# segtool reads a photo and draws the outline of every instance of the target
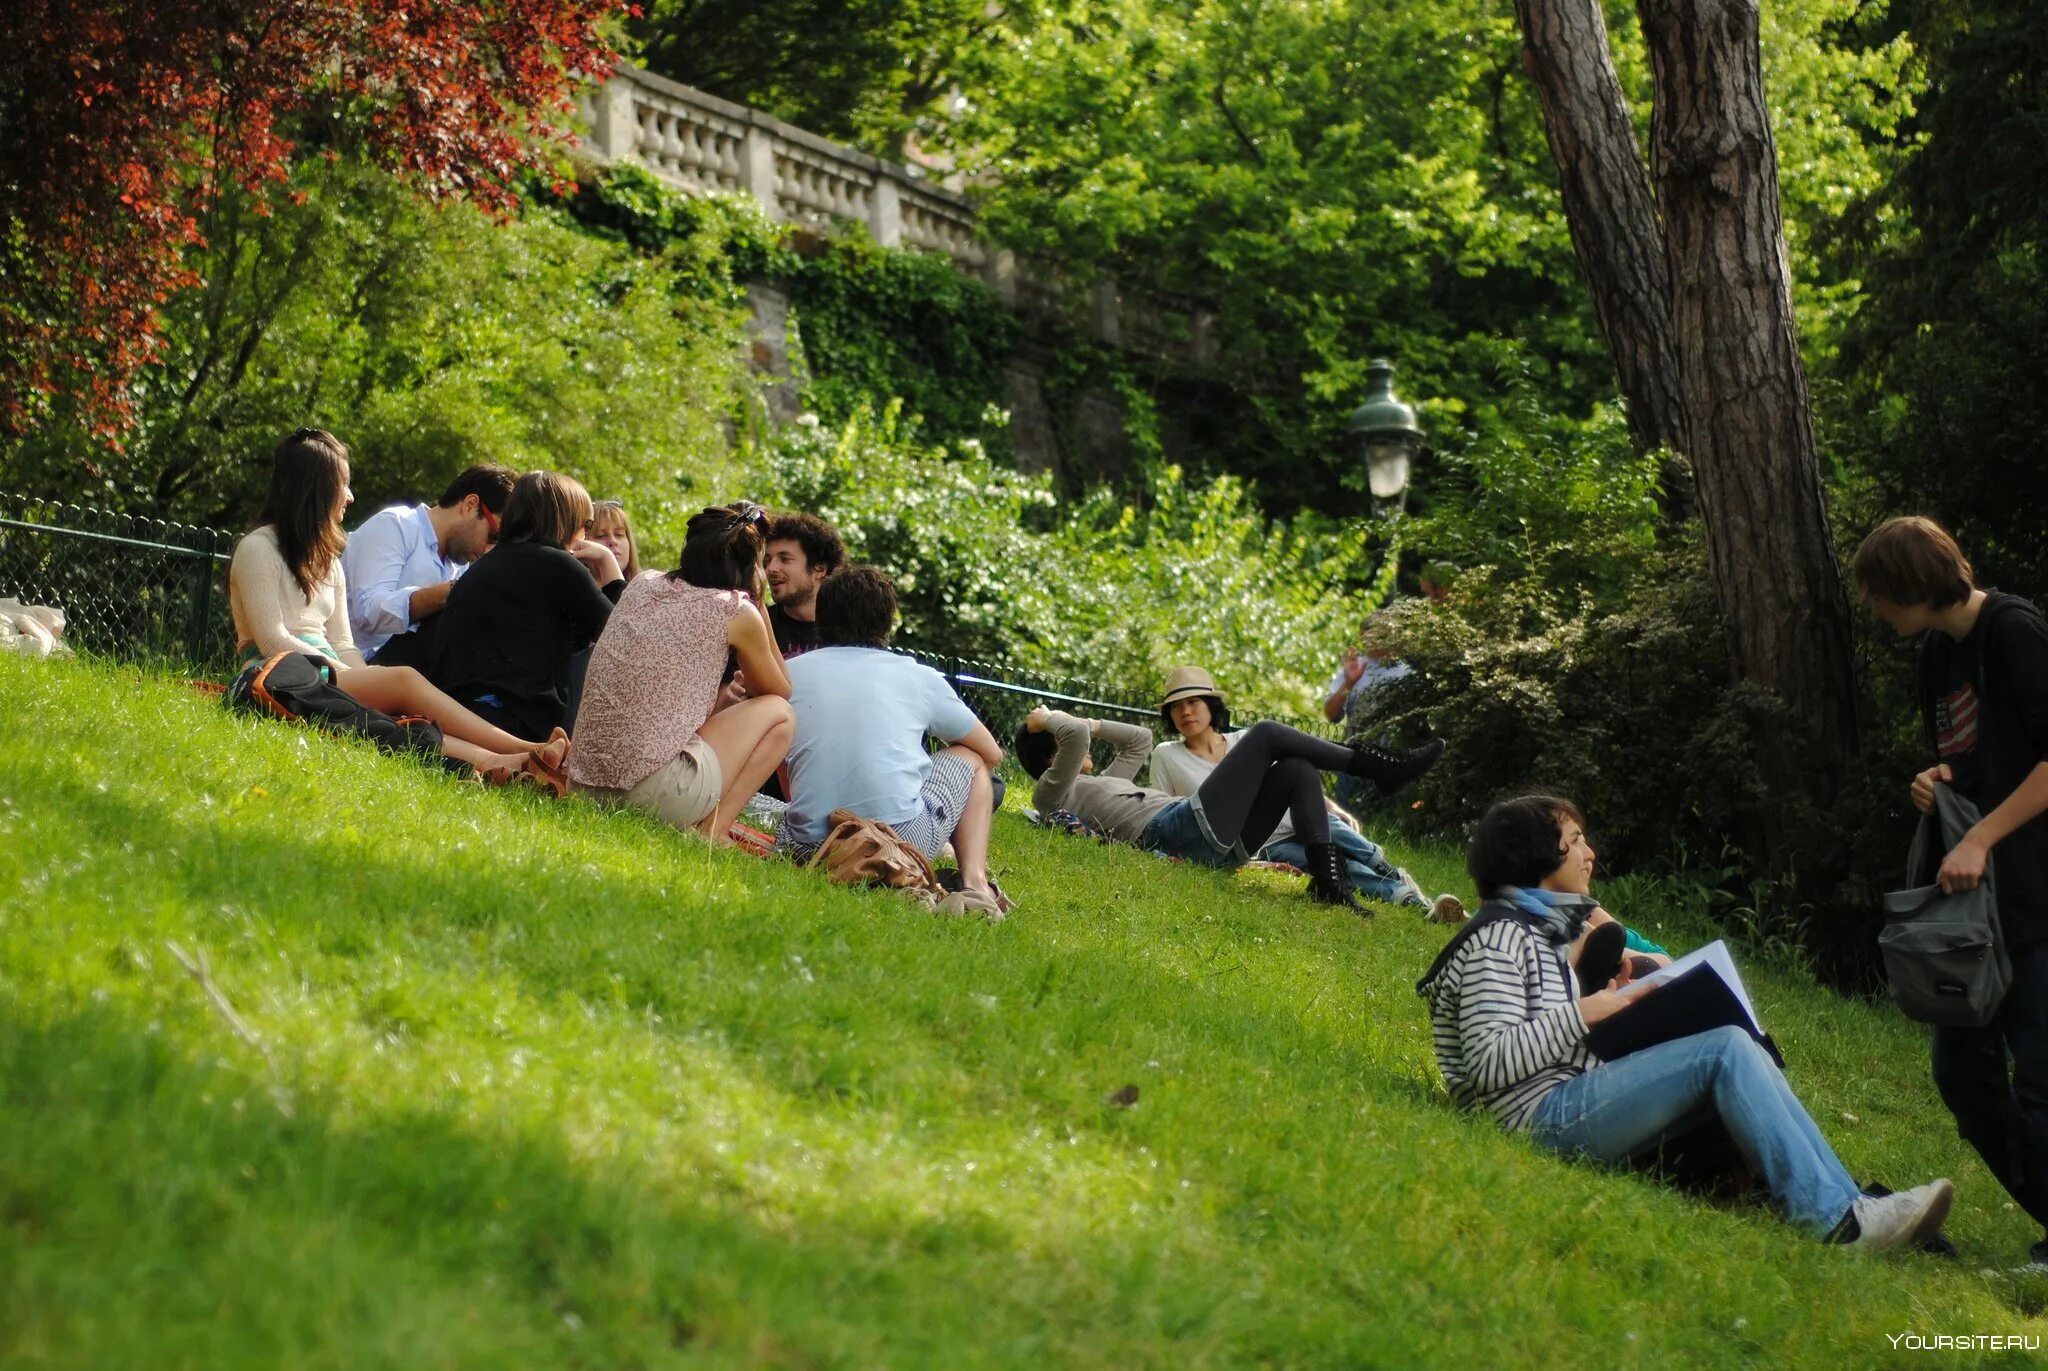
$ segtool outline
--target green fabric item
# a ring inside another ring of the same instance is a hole
[[[1624,926],[1625,946],[1628,952],[1655,955],[1669,955],[1666,949],[1644,938],[1632,929]]]

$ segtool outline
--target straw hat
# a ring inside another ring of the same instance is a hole
[[[1197,666],[1175,667],[1168,675],[1161,706],[1163,710],[1179,700],[1199,696],[1213,696],[1220,700],[1227,698],[1208,673]]]

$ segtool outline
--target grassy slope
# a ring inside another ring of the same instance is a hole
[[[2042,1290],[1978,1268],[2012,1261],[2032,1234],[1945,1126],[1910,1024],[1760,970],[1754,989],[1808,1100],[1853,1171],[1903,1185],[1946,1171],[1963,1191],[1951,1226],[1966,1260],[1861,1259],[1802,1240],[1761,1211],[1718,1209],[1641,1181],[1563,1164],[1445,1107],[1411,983],[1444,936],[1403,913],[1365,923],[1311,906],[1275,877],[1206,873],[1001,822],[997,867],[1023,906],[1007,925],[943,921],[744,856],[715,854],[635,818],[461,786],[415,765],[276,725],[235,719],[177,687],[103,668],[0,660],[0,1365],[43,1366],[771,1365],[776,1366],[1555,1364],[1644,1350],[1688,1365],[1889,1361],[1888,1331],[2043,1331]],[[238,1040],[166,948],[205,948],[219,986],[262,1040]],[[1449,856],[1420,854],[1428,885],[1455,883]],[[1105,1103],[1127,1083],[1142,1092],[1132,1110]]]

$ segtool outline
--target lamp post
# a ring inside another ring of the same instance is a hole
[[[1383,512],[1404,510],[1412,467],[1424,439],[1413,408],[1397,399],[1393,391],[1394,365],[1383,359],[1374,359],[1369,365],[1366,397],[1349,418],[1347,430],[1355,435],[1367,466],[1368,485],[1377,509]]]

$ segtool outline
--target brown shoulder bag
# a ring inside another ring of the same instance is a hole
[[[862,817],[843,807],[828,815],[829,834],[805,865],[823,872],[832,882],[848,885],[876,885],[898,891],[926,905],[934,905],[945,894],[928,859],[902,840],[889,824]]]

